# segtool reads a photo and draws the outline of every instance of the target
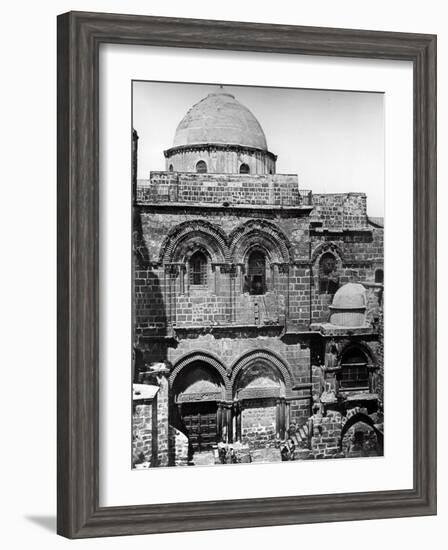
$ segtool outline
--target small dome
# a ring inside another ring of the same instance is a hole
[[[366,308],[367,302],[365,287],[361,284],[357,283],[347,283],[336,292],[334,296],[331,308],[334,309],[361,309]]]
[[[267,151],[267,142],[261,125],[248,108],[243,105],[230,94],[223,91],[215,93],[211,93],[192,107],[187,113],[178,126],[175,134],[173,147],[201,144],[231,144],[251,147]]]

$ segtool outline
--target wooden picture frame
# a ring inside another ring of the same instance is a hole
[[[337,29],[95,13],[71,12],[58,16],[58,511],[57,530],[63,537],[74,538],[217,529],[427,515],[436,514],[436,36],[429,35]],[[372,59],[407,60],[413,63],[414,85],[414,375],[414,483],[412,489],[354,493],[114,507],[99,507],[98,393],[99,331],[98,273],[99,269],[99,142],[98,119],[99,46],[104,43],[198,48],[350,57]]]

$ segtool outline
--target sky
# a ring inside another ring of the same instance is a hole
[[[367,208],[369,216],[384,216],[384,96],[380,93],[277,88],[273,87],[229,86],[224,84],[224,89],[251,110],[260,123],[266,136],[269,150],[277,155],[277,173],[298,174],[300,189],[310,190],[315,193],[362,192],[367,193]],[[170,83],[137,81],[133,83],[133,126],[139,134],[138,155],[138,179],[148,179],[150,170],[166,170],[163,150],[171,147],[177,126],[189,108],[209,94],[219,89],[219,84]]]

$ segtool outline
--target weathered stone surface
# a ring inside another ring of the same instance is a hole
[[[264,463],[281,462],[281,456],[280,449],[274,448],[264,448],[262,449],[256,449],[251,451],[251,458],[252,462],[257,463]]]
[[[294,459],[332,458],[366,452],[367,447],[381,453],[383,381],[382,305],[383,285],[376,280],[383,267],[383,225],[367,218],[367,199],[364,193],[315,194],[299,189],[298,175],[267,173],[276,166],[273,155],[251,143],[198,142],[192,135],[209,137],[217,129],[187,125],[181,132],[185,139],[166,154],[168,172],[152,172],[149,180],[135,182],[134,235],[134,317],[135,383],[157,384],[159,391],[152,401],[134,406],[133,451],[135,467],[181,465],[191,460],[193,442],[202,452],[194,454],[194,463],[215,463],[212,447],[222,441],[234,444],[237,461],[280,461],[279,441],[285,442],[293,426],[296,437]],[[330,325],[330,309],[336,289],[352,282],[365,288],[361,327]],[[342,359],[353,345],[361,350],[363,376],[356,377]],[[141,379],[153,361],[164,361],[171,372],[152,381]],[[360,446],[360,430],[350,427],[362,414],[376,436]],[[199,152],[210,169],[207,173],[194,173]],[[204,256],[199,279],[191,258],[198,251]],[[255,266],[249,261],[254,250],[265,259]],[[226,131],[238,136],[240,120],[234,120],[238,127],[229,126]],[[249,174],[237,174],[242,163],[249,165]],[[175,157],[181,169],[168,170]],[[186,429],[186,415],[192,434]],[[136,166],[136,139],[133,159]]]
[[[215,455],[214,451],[204,451],[206,452],[195,453],[192,460],[194,465],[197,466],[207,466],[214,465],[215,463]]]

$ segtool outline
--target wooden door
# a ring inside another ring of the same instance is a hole
[[[217,443],[217,405],[213,402],[207,402],[203,403],[195,403],[183,404],[182,409],[183,422],[187,431],[188,436],[193,452],[199,452],[211,449],[213,445]]]

